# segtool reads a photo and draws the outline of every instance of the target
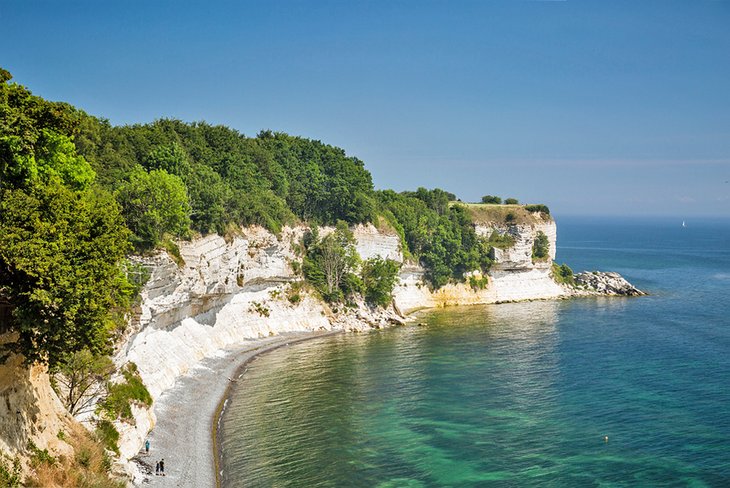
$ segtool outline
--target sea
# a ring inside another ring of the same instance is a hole
[[[617,271],[650,296],[634,298],[589,298],[450,308],[423,312],[411,325],[363,334],[344,334],[305,342],[265,354],[250,364],[233,391],[222,421],[222,481],[224,487],[517,487],[546,486],[585,487],[730,487],[730,221],[662,218],[607,218],[559,217],[557,261],[579,270]]]

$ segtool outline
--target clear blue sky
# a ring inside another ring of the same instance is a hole
[[[0,64],[36,93],[49,99],[66,101],[117,124],[147,122],[163,116],[228,125],[250,136],[265,128],[320,139],[364,160],[378,188],[442,187],[469,201],[488,193],[548,204],[555,214],[668,215],[686,218],[698,215],[730,216],[730,43],[730,0],[652,1],[495,1],[461,2],[348,1],[314,2],[58,1],[2,0],[0,7]]]

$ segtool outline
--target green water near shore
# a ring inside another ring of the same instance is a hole
[[[694,243],[672,229],[659,239],[655,228],[631,241],[631,248],[608,250],[597,230],[590,242],[571,241],[569,231],[562,257],[569,262],[600,259],[624,266],[595,266],[619,271],[654,294],[637,299],[593,299],[467,307],[430,312],[420,318],[427,326],[408,326],[369,334],[333,336],[278,350],[253,361],[233,392],[222,426],[223,486],[331,486],[394,487],[481,486],[728,486],[730,482],[730,409],[730,327],[725,299],[730,275],[730,228],[705,232]],[[656,241],[670,244],[665,252],[657,253]]]

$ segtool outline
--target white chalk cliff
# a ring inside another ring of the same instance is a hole
[[[217,234],[179,243],[181,261],[177,262],[164,251],[138,260],[149,270],[150,276],[141,293],[141,304],[114,359],[119,366],[129,362],[134,362],[154,401],[204,359],[221,353],[223,349],[250,340],[291,332],[340,329],[357,331],[401,321],[400,316],[418,309],[454,305],[497,303],[508,301],[556,298],[576,294],[574,290],[559,285],[551,278],[551,267],[556,247],[556,225],[549,217],[536,214],[517,223],[477,221],[476,230],[479,235],[509,234],[515,242],[510,248],[493,250],[493,265],[487,277],[474,273],[478,286],[469,283],[449,284],[433,292],[423,280],[424,269],[414,263],[404,262],[400,239],[394,231],[379,230],[372,225],[359,225],[353,229],[357,251],[363,259],[379,256],[403,263],[399,282],[393,291],[394,305],[390,311],[374,310],[363,304],[355,311],[335,313],[325,304],[305,292],[292,292],[291,285],[301,280],[292,264],[301,260],[295,251],[305,231],[305,227],[285,228],[278,237],[261,228],[245,228],[240,235],[227,240]],[[135,405],[133,409],[135,422],[116,422],[120,435],[120,460],[122,464],[137,454],[155,421],[153,409]],[[540,231],[548,237],[549,259],[532,261],[533,244]],[[332,229],[322,229],[323,235]]]

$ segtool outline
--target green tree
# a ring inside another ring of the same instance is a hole
[[[503,202],[502,201],[501,197],[490,195],[486,195],[482,197],[481,202],[485,204],[500,204]]]
[[[363,262],[361,273],[365,298],[369,303],[383,307],[387,307],[392,301],[392,291],[398,279],[398,273],[400,269],[400,264],[395,261],[377,256]]]
[[[505,199],[504,203],[508,205],[515,205],[519,204],[518,200],[514,198],[509,198]]]
[[[191,219],[193,228],[204,234],[211,232],[223,233],[226,225],[230,220],[226,207],[232,196],[232,192],[230,188],[215,171],[208,166],[197,164],[193,166],[187,181],[187,187],[191,208]]]
[[[355,249],[355,238],[345,222],[339,221],[335,231],[318,240],[316,234],[311,234],[305,238],[306,255],[303,261],[303,270],[305,278],[318,290],[325,300],[332,302],[337,302],[353,292],[361,291],[361,282],[354,272],[359,262],[359,257]]]
[[[159,145],[154,148],[145,159],[143,165],[148,171],[159,170],[163,170],[172,175],[176,175],[185,181],[190,171],[190,163],[185,149],[176,142],[165,145]]]
[[[123,223],[118,206],[110,195],[99,191],[77,192],[53,181],[47,185],[39,184],[26,189],[4,190],[0,199],[0,286],[13,307],[14,329],[21,335],[16,343],[8,345],[10,349],[23,354],[28,361],[42,360],[54,367],[67,353],[87,348],[96,355],[108,349],[108,332],[114,328],[112,309],[122,304],[129,293],[130,287],[119,264],[128,250],[128,232]]]
[[[52,373],[52,382],[61,400],[68,411],[72,415],[93,411],[97,401],[106,397],[107,391],[106,385],[116,368],[110,358],[106,356],[95,355],[87,349],[65,354]]]
[[[190,224],[190,214],[191,210],[185,185],[179,177],[169,174],[164,170],[154,170],[148,173],[142,167],[137,167],[129,176],[128,182],[121,186],[117,193],[117,198],[121,205],[128,226],[134,234],[134,241],[136,246],[141,249],[154,247],[161,242],[165,233],[180,238],[188,236]]]
[[[27,186],[39,180],[46,183],[53,177],[59,177],[64,184],[78,189],[85,188],[94,178],[94,173],[84,158],[77,155],[72,139],[81,116],[80,112],[67,104],[46,101],[40,97],[35,96],[23,86],[9,82],[12,77],[6,70],[0,70],[0,188],[18,188]]]

